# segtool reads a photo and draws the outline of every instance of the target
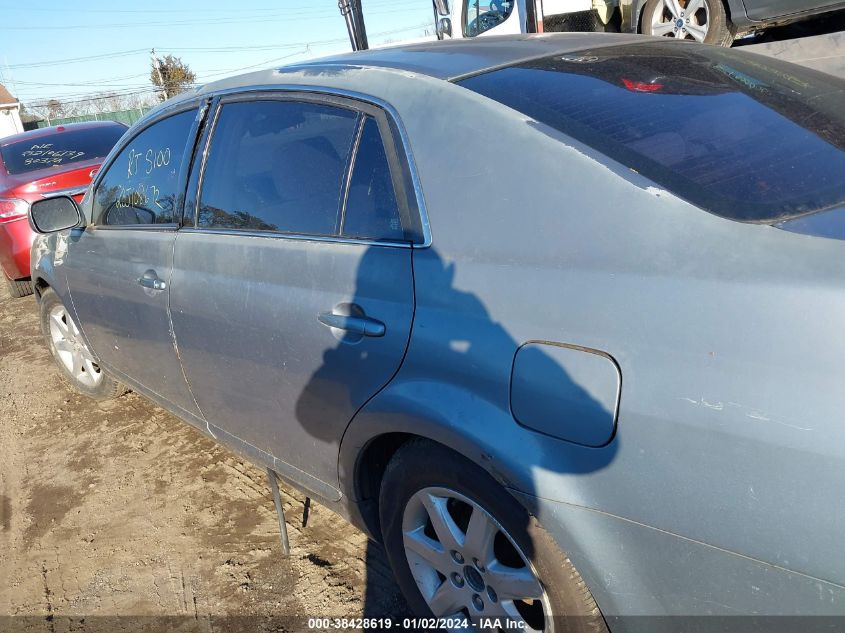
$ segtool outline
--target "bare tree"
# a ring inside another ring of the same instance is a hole
[[[62,103],[58,99],[53,98],[47,102],[46,107],[48,112],[48,116],[50,119],[54,119],[62,117],[66,115],[65,109]]]
[[[124,99],[124,109],[130,110],[133,109],[143,109],[157,104],[158,100],[155,94],[148,92],[149,93],[133,94],[127,95]]]
[[[113,111],[114,99],[115,95],[107,93],[98,93],[94,95],[87,101],[89,113],[94,114],[99,114]]]
[[[27,113],[35,117],[35,120],[49,120],[49,109],[46,103],[42,104],[27,104],[25,108]]]
[[[111,94],[106,97],[106,100],[109,107],[109,111],[113,112],[122,110],[126,108],[125,103],[125,99],[124,95],[120,94]]]

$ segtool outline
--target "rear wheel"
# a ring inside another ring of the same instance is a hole
[[[729,21],[722,0],[648,0],[643,8],[642,23],[642,31],[644,35],[662,36],[693,40],[703,43],[726,47],[730,46],[733,40]]]
[[[6,281],[10,293],[13,298],[19,298],[33,294],[33,286],[31,280],[12,280],[7,278]]]
[[[418,440],[401,447],[393,457],[385,473],[380,496],[380,516],[384,545],[398,582],[411,608],[420,616],[445,618],[458,628],[463,618],[486,630],[558,631],[595,633],[607,631],[594,600],[574,567],[536,520],[485,471],[439,444]]]
[[[124,386],[112,378],[100,368],[96,360],[88,349],[77,326],[61,301],[52,289],[46,289],[41,298],[40,305],[42,333],[66,383],[75,390],[96,400],[106,400],[120,396],[128,390]]]

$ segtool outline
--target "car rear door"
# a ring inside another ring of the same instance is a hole
[[[185,380],[174,346],[168,310],[169,287],[174,242],[181,218],[187,174],[201,116],[200,105],[195,102],[166,111],[133,134],[103,169],[83,207],[92,222],[83,230],[73,232],[69,241],[65,266],[70,294],[82,330],[91,348],[104,367],[123,380],[127,379],[195,416],[198,412]]]
[[[324,496],[337,497],[337,453],[342,433],[358,408],[388,382],[399,367],[407,345],[414,308],[410,245],[419,233],[419,215],[413,216],[399,170],[387,167],[401,160],[387,116],[376,107],[349,99],[279,92],[260,95],[226,97],[219,103],[198,190],[195,228],[181,230],[176,241],[171,302],[174,329],[184,369],[200,408],[214,433],[223,432],[244,450],[270,464],[283,475]]]
[[[808,2],[805,0],[744,0],[747,15],[751,20],[758,21],[769,20],[773,18],[812,11],[821,8],[838,4],[837,0],[811,0]]]

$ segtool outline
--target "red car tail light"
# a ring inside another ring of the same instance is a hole
[[[625,88],[631,91],[638,92],[647,92],[645,93],[657,92],[663,89],[663,84],[641,82],[623,78],[622,82]]]
[[[29,203],[20,199],[14,199],[0,198],[0,223],[7,222],[27,215],[29,207]]]

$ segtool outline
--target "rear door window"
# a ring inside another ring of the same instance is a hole
[[[226,103],[222,106],[216,123],[202,180],[198,222],[199,227],[268,231],[331,236],[339,233],[344,180],[358,123],[358,113],[348,109],[322,104],[270,99]]]
[[[526,62],[467,78],[458,84],[502,103],[609,156],[679,196],[715,214],[742,221],[769,223],[845,204],[845,84],[839,79],[755,55],[742,55],[714,47],[687,46],[680,43],[650,42],[588,50]]]
[[[188,146],[197,110],[189,110],[158,121],[142,131],[127,144],[110,164],[97,186],[94,196],[93,215],[95,224],[115,226],[170,224],[176,222],[181,194],[180,171],[183,159],[190,150]]]
[[[342,234],[347,237],[381,240],[403,240],[405,236],[403,231],[395,192],[384,144],[377,121],[369,115],[363,119],[363,126],[352,170],[342,230]]]

